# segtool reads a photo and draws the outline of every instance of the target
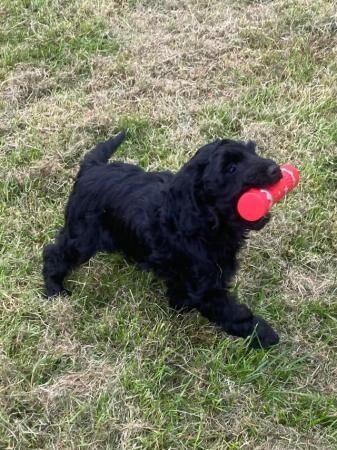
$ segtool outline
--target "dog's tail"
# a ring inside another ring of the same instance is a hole
[[[111,156],[117,149],[126,137],[126,130],[123,130],[118,134],[114,137],[103,143],[98,144],[95,149],[86,154],[81,164],[81,169],[87,168],[93,165],[102,164],[106,164]]]

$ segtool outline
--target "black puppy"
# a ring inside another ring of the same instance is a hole
[[[200,313],[232,335],[243,337],[253,336],[251,343],[254,347],[268,347],[278,342],[278,336],[263,319],[253,315],[247,306],[236,303],[229,292],[230,282],[237,269],[237,255],[250,230],[259,230],[268,222],[269,216],[253,223],[244,221],[237,213],[236,204],[241,194],[251,187],[263,188],[279,180],[281,173],[279,166],[271,160],[262,158],[255,153],[255,143],[229,140],[217,140],[203,147],[175,174],[168,172],[146,172],[137,166],[120,162],[107,163],[109,158],[125,138],[123,131],[113,139],[99,145],[86,155],[82,163],[65,210],[65,225],[59,233],[55,243],[45,248],[43,272],[47,296],[54,296],[66,292],[63,281],[68,272],[86,261],[99,251],[115,252],[120,250],[129,259],[138,263],[142,269],[153,271],[166,282],[170,305],[178,309],[198,309]]]

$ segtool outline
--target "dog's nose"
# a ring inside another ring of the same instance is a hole
[[[280,173],[280,169],[278,165],[275,164],[268,167],[267,172],[268,176],[273,177],[271,178],[276,178]]]

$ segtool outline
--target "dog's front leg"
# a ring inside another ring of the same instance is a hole
[[[233,297],[223,288],[214,288],[206,287],[202,288],[199,282],[199,286],[196,290],[185,279],[185,283],[178,284],[173,282],[169,283],[167,292],[169,299],[170,306],[178,310],[190,310],[195,308],[204,316],[230,334],[236,336],[246,338],[252,335],[251,346],[255,348],[266,348],[278,343],[279,339],[277,334],[265,320],[257,316],[254,316],[252,312],[246,305],[237,303]]]
[[[211,321],[215,323],[231,335],[246,338],[253,335],[251,345],[256,348],[262,347],[265,348],[277,344],[279,340],[278,336],[268,323],[263,319],[253,315],[252,311],[245,305],[237,303],[225,289],[210,289],[205,292],[197,308],[201,313]]]

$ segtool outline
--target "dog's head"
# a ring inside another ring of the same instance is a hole
[[[278,181],[281,177],[280,167],[272,160],[261,157],[256,152],[256,144],[251,141],[246,142],[229,140],[217,140],[202,147],[186,165],[184,172],[186,177],[194,178],[193,182],[197,197],[203,201],[217,218],[219,222],[230,224],[248,229],[260,229],[268,221],[264,219],[255,223],[246,222],[237,214],[237,202],[241,195],[251,187],[265,188]]]

